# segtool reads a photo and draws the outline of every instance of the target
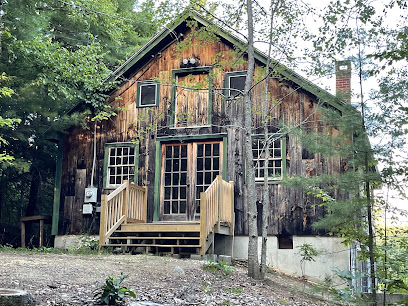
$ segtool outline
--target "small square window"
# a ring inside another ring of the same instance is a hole
[[[234,72],[226,73],[225,80],[225,87],[227,88],[226,92],[226,96],[230,98],[234,98],[240,96],[242,96],[242,92],[244,91],[245,87],[246,75],[246,71],[242,71],[240,72]]]
[[[292,236],[277,235],[278,241],[278,249],[293,249],[293,240]]]
[[[140,107],[147,107],[158,106],[159,86],[159,84],[151,82],[139,82],[137,88],[137,106]]]

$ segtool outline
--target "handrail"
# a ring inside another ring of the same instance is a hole
[[[206,250],[205,245],[205,241],[211,232],[220,232],[221,223],[227,223],[230,230],[230,235],[233,235],[234,225],[234,186],[233,182],[225,182],[219,174],[216,178],[206,190],[200,194],[200,227],[201,253],[203,256]]]
[[[101,207],[100,230],[100,234],[99,243],[101,247],[105,242],[120,225],[130,222],[146,222],[147,218],[147,187],[141,187],[127,181],[124,181],[118,188],[108,195],[105,194],[101,196]]]

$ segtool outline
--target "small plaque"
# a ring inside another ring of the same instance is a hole
[[[340,67],[339,65],[339,70],[347,70],[348,68],[348,66],[346,65],[341,65]]]

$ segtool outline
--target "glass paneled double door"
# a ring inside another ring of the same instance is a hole
[[[222,141],[212,141],[210,142],[198,142],[163,144],[162,147],[161,188],[160,201],[160,219],[164,221],[172,220],[177,221],[193,221],[199,219],[200,211],[200,194],[207,189],[214,180],[217,175],[222,175]]]

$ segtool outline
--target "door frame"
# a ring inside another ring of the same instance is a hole
[[[186,68],[176,69],[172,69],[172,80],[176,81],[178,75],[183,74],[190,74],[203,72],[207,72],[209,76],[209,85],[208,92],[209,90],[208,104],[207,125],[203,126],[211,125],[212,121],[212,89],[213,85],[212,74],[213,66],[203,66],[199,67]],[[171,94],[170,117],[170,127],[175,127],[176,100],[177,92],[177,87],[173,85],[171,89]],[[197,127],[202,127],[201,125]]]
[[[156,142],[155,174],[154,193],[154,204],[153,221],[160,221],[160,205],[161,183],[162,173],[161,169],[162,157],[162,145],[163,143],[179,141],[180,142],[187,141],[191,142],[198,141],[203,141],[207,140],[211,141],[218,140],[222,141],[222,145],[223,149],[222,154],[222,173],[223,179],[227,179],[227,133],[220,133],[218,134],[186,136],[159,137],[157,137]]]

